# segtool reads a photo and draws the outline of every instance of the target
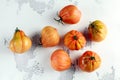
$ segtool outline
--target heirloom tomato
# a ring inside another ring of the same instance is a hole
[[[87,52],[83,53],[83,55],[79,57],[78,62],[78,66],[79,66],[81,70],[88,72],[91,72],[95,70],[100,67],[101,63],[101,59],[99,55],[96,53],[92,51],[85,51]]]
[[[27,36],[25,34],[21,29],[20,31],[17,27],[14,34],[14,35],[11,41],[10,42],[9,47],[11,50],[12,51],[15,53],[23,53],[30,49],[32,45],[32,43],[31,39]]]
[[[41,40],[40,40],[43,47],[50,47],[58,45],[60,41],[60,36],[56,28],[55,28],[51,26],[47,26],[43,28],[41,32]]]
[[[61,19],[57,21],[61,21],[68,24],[75,24],[79,22],[81,17],[81,11],[74,5],[68,5],[66,6],[60,10],[59,14],[58,15],[60,18]]]
[[[99,42],[103,41],[106,37],[107,33],[107,28],[105,24],[101,21],[100,20],[96,20],[94,21],[89,25],[88,30],[88,34],[91,41]]]
[[[57,71],[63,71],[69,69],[71,66],[71,60],[69,54],[68,56],[68,52],[67,54],[64,50],[60,49],[58,49],[54,51],[51,56],[51,65],[53,68],[54,69]]]
[[[71,50],[78,50],[84,47],[86,43],[86,40],[83,34],[82,33],[77,31],[78,30],[73,30],[69,31],[69,32],[65,34],[64,39],[64,45],[67,47]]]

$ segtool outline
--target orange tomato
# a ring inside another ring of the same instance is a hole
[[[58,32],[57,29],[51,26],[47,26],[43,28],[41,32],[41,42],[43,47],[50,47],[58,45],[60,41],[60,37]]]
[[[79,9],[74,5],[68,5],[63,8],[62,9],[61,11],[60,9],[59,15],[60,19],[65,23],[70,24],[75,24],[79,22],[81,17],[81,13]]]
[[[64,45],[70,49],[71,50],[78,50],[84,47],[86,43],[86,40],[82,33],[75,30],[73,30],[69,31],[69,32],[65,34],[64,39]]]
[[[68,54],[68,52],[67,54],[64,50],[60,49],[58,49],[54,51],[51,56],[51,65],[53,68],[54,69],[58,71],[63,71],[69,69],[71,66],[71,60]]]
[[[27,36],[25,34],[22,30],[16,29],[16,30],[12,39],[10,42],[9,47],[11,50],[12,51],[15,53],[23,53],[27,51],[31,48],[32,44],[32,43],[31,39]]]
[[[91,72],[95,70],[100,67],[101,61],[101,59],[98,54],[92,51],[87,51],[81,56],[80,57],[78,60],[78,65],[81,69],[82,70],[87,72]]]

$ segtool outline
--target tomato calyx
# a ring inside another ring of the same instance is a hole
[[[96,25],[91,23],[90,25],[93,30],[92,29],[93,37],[95,37],[96,33],[100,33],[100,32],[97,26]]]
[[[15,33],[19,31],[21,31],[17,28],[19,27],[16,27],[15,32]]]
[[[91,60],[95,60],[95,57],[91,56],[89,59]]]
[[[53,19],[59,23],[63,24],[64,26],[63,20],[62,22],[62,17],[59,16],[58,11],[57,14],[58,19],[55,18]]]
[[[78,38],[76,35],[74,36],[73,37],[74,40],[78,40]]]
[[[93,32],[97,33],[97,32],[101,33],[100,32],[98,29],[100,28],[93,24],[90,24],[91,26],[94,30]]]
[[[58,22],[59,23],[63,24],[64,26],[64,24],[61,17],[59,17],[59,19],[54,18],[54,20]]]

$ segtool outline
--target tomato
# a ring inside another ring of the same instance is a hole
[[[15,53],[23,53],[27,51],[31,48],[32,44],[32,43],[31,39],[27,36],[25,34],[22,30],[20,30],[17,28],[11,41],[10,42],[9,47],[11,50],[12,51]]]
[[[96,69],[100,67],[101,61],[101,59],[97,53],[92,51],[85,51],[87,52],[83,53],[83,55],[79,57],[78,61],[78,65],[81,69],[82,70],[88,72],[92,72],[96,70]]]
[[[72,31],[67,32],[64,37],[64,45],[70,49],[71,50],[78,50],[84,47],[86,43],[86,40],[82,33],[77,31],[78,30],[70,30]]]
[[[103,41],[106,37],[107,33],[107,28],[105,24],[101,21],[100,20],[96,20],[94,21],[89,25],[88,30],[88,34],[91,41],[99,42]]]
[[[58,49],[54,51],[51,56],[51,65],[53,68],[54,69],[57,71],[63,71],[69,69],[71,66],[71,60],[68,54],[68,52],[67,54],[64,50],[60,49]]]
[[[56,28],[55,28],[51,26],[47,26],[43,28],[41,32],[41,40],[40,40],[42,44],[43,47],[50,47],[58,45],[60,41],[60,36]]]
[[[66,6],[60,10],[59,14],[60,20],[61,21],[68,24],[75,24],[79,22],[81,17],[81,11],[74,5],[68,5]],[[59,20],[58,19],[58,21],[59,21]]]

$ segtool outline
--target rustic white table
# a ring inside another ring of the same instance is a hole
[[[120,61],[120,35],[119,37],[120,31],[120,1],[118,0],[0,0],[0,80],[120,80]],[[80,55],[87,50],[92,50],[96,52],[100,55],[102,59],[102,63],[100,67],[100,68],[93,72],[89,73],[84,72],[79,69],[74,70],[76,71],[70,69],[65,71],[60,72],[53,70],[50,64],[50,56],[53,51],[59,48],[63,48],[63,46],[58,46],[50,48],[44,48],[39,46],[38,44],[40,32],[42,28],[48,25],[52,26],[58,29],[59,32],[62,37],[66,32],[67,32],[73,29],[75,29],[82,32],[88,27],[89,23],[97,19],[101,20],[106,24],[108,29],[108,33],[106,39],[103,41],[99,43],[95,43],[89,44],[84,48],[82,50],[76,51],[70,51],[71,55],[72,60],[73,59]],[[13,34],[16,27],[17,27],[25,32],[28,36],[32,38],[33,42],[33,45],[31,49],[23,54],[19,55],[14,53],[9,50],[8,46]],[[74,25],[70,25],[64,24],[66,25],[59,24],[53,19],[57,16],[56,14],[65,6],[69,4],[73,4],[77,6],[81,11],[82,15],[81,19],[79,23]]]

